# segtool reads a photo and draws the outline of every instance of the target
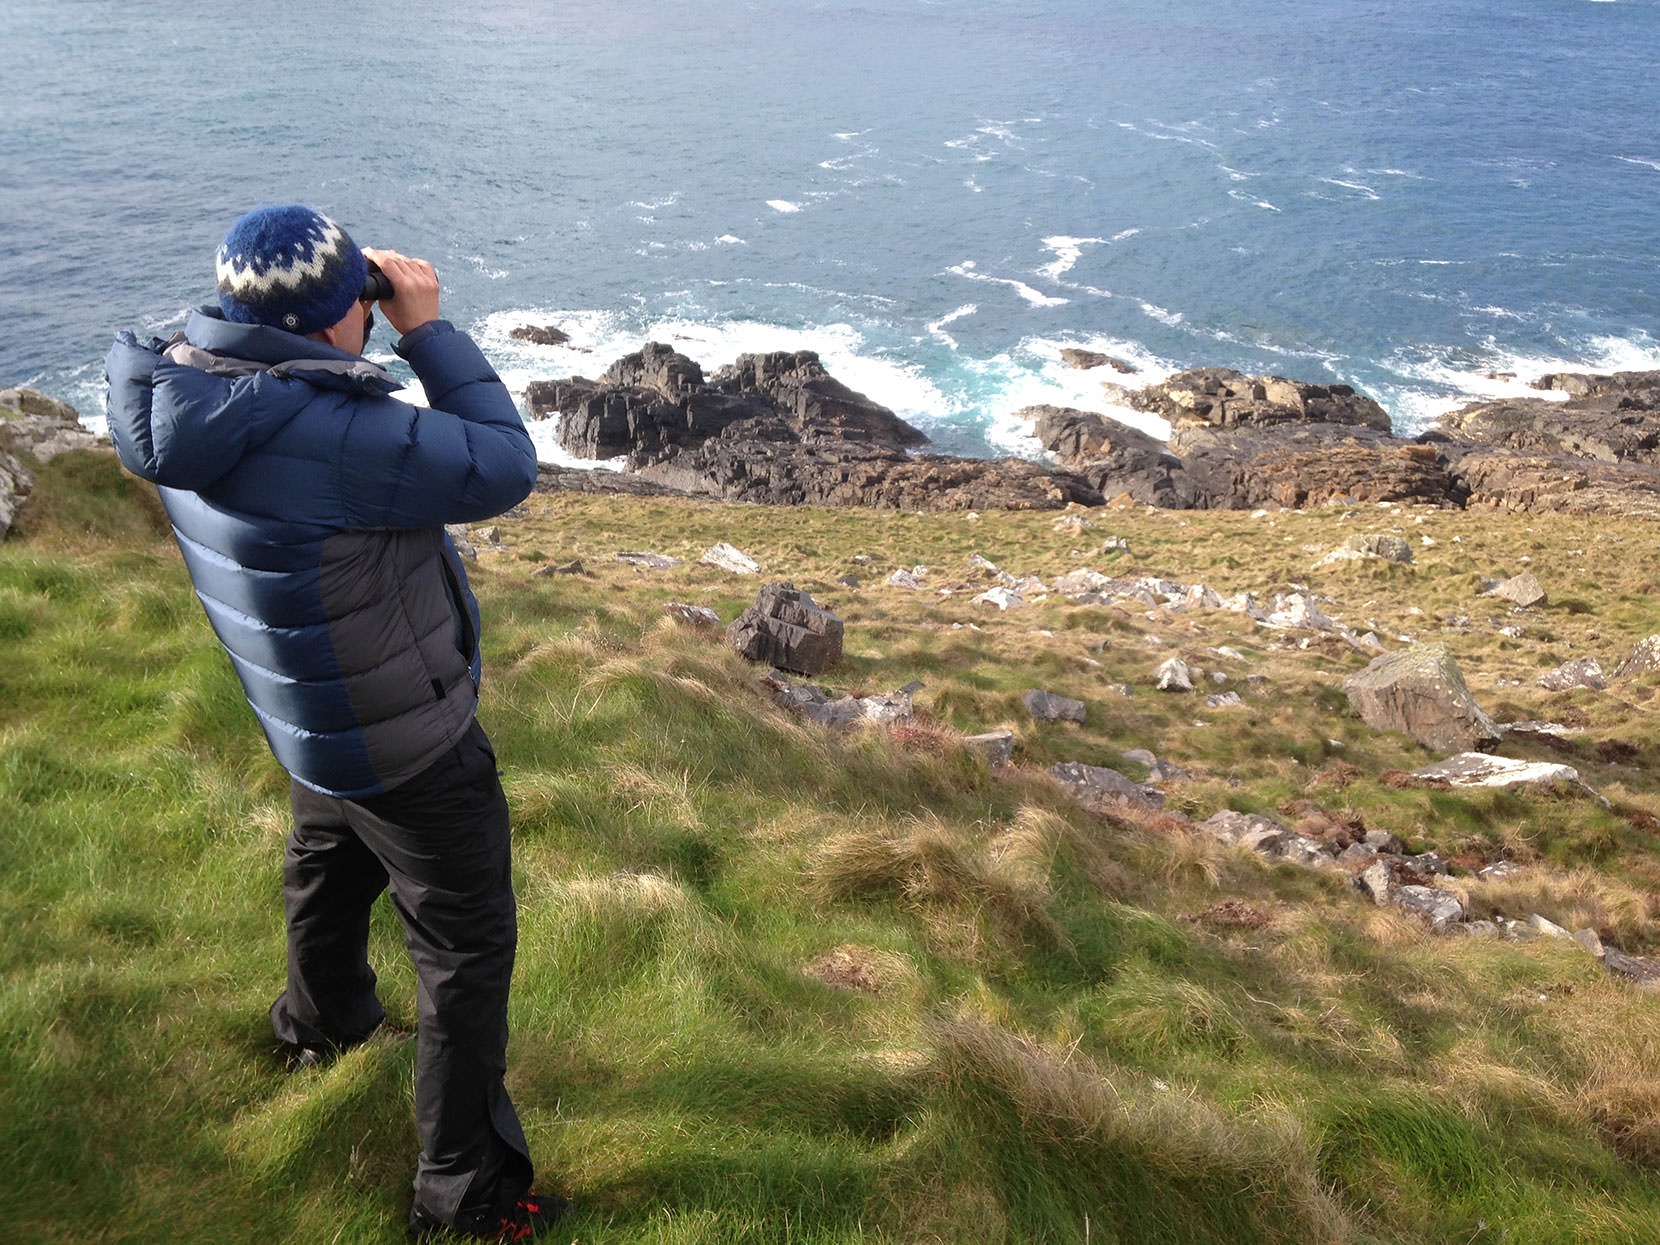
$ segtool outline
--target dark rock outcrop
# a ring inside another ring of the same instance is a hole
[[[987,460],[915,453],[927,440],[917,428],[829,376],[813,352],[749,354],[707,378],[697,363],[661,343],[618,360],[601,378],[534,382],[525,393],[533,417],[558,417],[560,445],[577,457],[625,460],[630,492],[647,489],[765,504],[851,506],[921,510],[1054,509],[1123,499],[1167,509],[1301,508],[1374,502],[1525,512],[1660,517],[1660,373],[1547,377],[1541,383],[1573,394],[1565,404],[1533,399],[1468,407],[1416,439],[1395,437],[1381,406],[1345,385],[1318,385],[1218,368],[1191,369],[1138,392],[1118,390],[1118,399],[1171,421],[1168,444],[1101,414],[1047,406],[1023,409],[1054,466],[1018,459]],[[577,483],[583,489],[613,488],[614,477]],[[545,477],[546,489],[575,481],[573,475]]]
[[[890,411],[832,379],[812,352],[747,355],[706,381],[698,364],[661,344],[653,343],[619,361],[598,381],[535,382],[525,394],[533,416],[559,415],[559,442],[570,454],[590,458],[626,457],[629,473],[673,491],[769,504],[853,505],[910,509],[1057,509],[1069,503],[1100,504],[1101,496],[1082,477],[1021,459],[985,460],[909,454],[910,448],[926,443],[926,436]]]

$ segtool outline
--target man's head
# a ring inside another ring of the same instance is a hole
[[[259,208],[239,219],[227,234],[216,255],[219,301],[226,318],[241,323],[269,325],[304,337],[340,323],[362,294],[368,266],[359,248],[339,225],[312,209],[298,205]]]

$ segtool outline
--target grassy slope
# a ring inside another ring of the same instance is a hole
[[[1063,758],[1139,770],[1117,754],[1144,746],[1190,770],[1171,805],[1199,818],[1222,807],[1385,828],[1473,863],[1503,854],[1543,864],[1502,884],[1459,879],[1472,909],[1598,926],[1629,952],[1660,949],[1652,681],[1552,696],[1533,677],[1573,655],[1613,662],[1657,625],[1654,533],[1578,522],[1376,509],[1267,517],[1100,511],[1081,533],[1056,533],[1053,515],[895,515],[561,496],[534,498],[473,574],[487,619],[486,723],[497,740],[515,813],[521,928],[509,1075],[544,1179],[583,1207],[567,1237],[584,1241],[1638,1241],[1660,1237],[1660,1000],[1610,978],[1574,947],[1438,939],[1322,875],[1214,846],[1166,819],[1108,820],[1079,811],[1039,771]],[[101,457],[58,458],[0,554],[0,1217],[8,1240],[399,1241],[414,1153],[408,1046],[376,1040],[325,1071],[286,1076],[274,1055],[263,1011],[281,986],[280,864],[287,791],[193,598],[152,499]],[[1147,614],[1054,602],[1008,613],[880,584],[893,566],[929,565],[931,585],[967,584],[973,551],[1017,573],[1146,573],[1264,596],[1299,581],[1333,597],[1326,610],[1358,630],[1448,640],[1479,700],[1499,717],[1569,719],[1590,729],[1564,756],[1613,801],[1396,788],[1384,776],[1432,759],[1406,740],[1366,729],[1335,688],[1366,659],[1341,642],[1253,630],[1240,614]],[[713,605],[729,621],[757,584],[694,564],[644,573],[614,562],[616,550],[644,547],[689,559],[726,538],[844,616],[848,656],[824,682],[870,693],[921,680],[919,729],[830,735],[782,715],[757,688],[757,670],[662,612],[670,599]],[[1172,651],[1230,676],[1246,707],[1219,711],[1150,690],[1152,669]],[[1309,569],[1318,552],[1360,530],[1400,530],[1419,547],[1418,564]],[[409,1021],[414,990],[395,920],[381,907],[372,949],[392,1017]],[[1533,567],[1553,603],[1514,619],[1476,595],[1481,579]],[[992,779],[954,741],[1001,724],[1017,731],[1017,769]],[[1085,699],[1088,723],[1036,726],[1019,706],[1028,686]],[[588,574],[531,577],[541,563],[576,556]],[[1107,534],[1127,537],[1130,553],[1096,554]]]

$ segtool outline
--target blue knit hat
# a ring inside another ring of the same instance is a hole
[[[368,268],[360,249],[337,223],[309,208],[297,205],[258,208],[239,219],[228,232],[216,255],[219,303],[226,317],[235,322],[267,325],[303,336],[338,323],[362,293]]]

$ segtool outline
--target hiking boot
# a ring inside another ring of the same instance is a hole
[[[445,1225],[417,1202],[412,1204],[408,1219],[409,1239],[418,1242],[441,1238],[447,1233],[460,1238],[504,1242],[521,1242],[534,1240],[571,1210],[570,1202],[557,1196],[525,1193],[506,1209],[481,1208],[459,1211],[454,1225]]]
[[[385,1036],[392,1039],[408,1039],[414,1036],[413,1032],[388,1022],[384,1021],[362,1039],[342,1045],[328,1044],[313,1045],[282,1043],[286,1071],[294,1072],[327,1066],[347,1051],[376,1036]]]

